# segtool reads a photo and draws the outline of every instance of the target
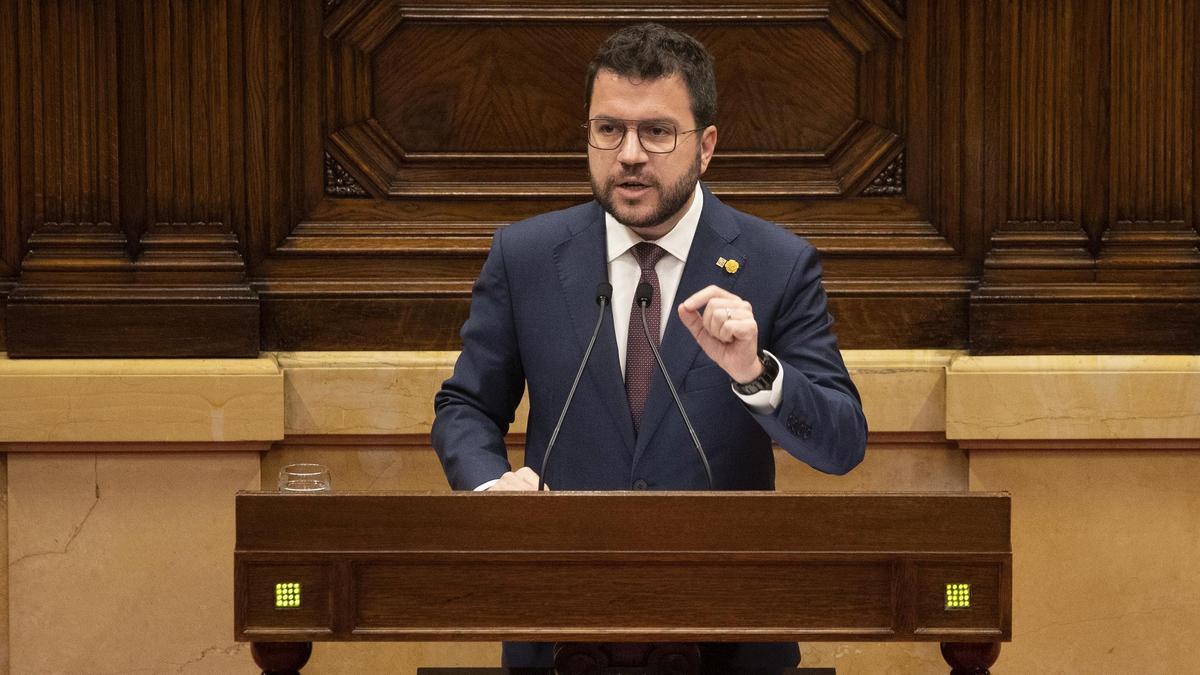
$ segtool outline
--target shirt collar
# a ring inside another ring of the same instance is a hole
[[[703,192],[697,182],[691,204],[685,214],[670,232],[653,242],[681,261],[686,262],[688,253],[695,235],[703,205]],[[623,225],[610,213],[606,211],[605,216],[607,255],[610,263],[634,246],[644,240],[631,229]]]

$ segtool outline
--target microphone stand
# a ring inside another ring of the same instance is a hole
[[[539,473],[537,491],[541,492],[545,485],[545,473],[549,458],[560,431],[562,425],[596,341],[604,316],[604,311],[611,299],[612,291],[612,285],[606,282],[601,282],[597,287],[597,294],[596,301],[600,308],[594,329],[557,422],[544,454]]]
[[[713,479],[708,459],[703,449],[700,441],[678,395],[666,368],[654,339],[650,335],[646,314],[646,310],[653,292],[653,287],[648,282],[640,282],[636,290],[636,297],[640,310],[640,314],[645,336],[666,382],[672,397],[678,408],[701,461],[707,478],[709,490],[713,490]]]

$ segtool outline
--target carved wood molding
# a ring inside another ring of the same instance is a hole
[[[590,193],[583,169],[584,148],[575,109],[552,95],[540,109],[532,109],[523,85],[504,86],[504,73],[490,97],[518,96],[490,116],[478,111],[497,107],[478,97],[477,68],[460,63],[463,54],[486,45],[491,56],[517,42],[525,46],[496,61],[496,69],[516,60],[530,73],[561,62],[561,48],[554,43],[555,34],[537,33],[547,22],[566,23],[586,41],[591,21],[620,22],[630,10],[601,8],[589,5],[477,7],[473,5],[411,6],[380,2],[363,2],[345,7],[326,20],[323,32],[328,44],[326,72],[342,74],[327,81],[325,97],[327,140],[338,162],[372,194],[400,200],[458,196],[586,197]],[[847,107],[841,129],[819,146],[798,152],[793,148],[735,148],[719,152],[708,172],[708,183],[724,193],[752,197],[789,197],[852,194],[883,155],[896,153],[896,101],[888,97],[873,98],[865,115],[839,97],[836,104]],[[903,30],[886,15],[853,3],[834,13],[826,7],[707,7],[669,8],[636,10],[640,19],[687,17],[685,22],[721,19],[734,23],[752,18],[799,45],[804,34],[821,43],[820,58],[831,61],[848,78],[865,81],[859,93],[895,90],[896,57]],[[524,137],[529,125],[515,125],[509,148],[494,137],[513,111],[539,117],[554,128],[554,140],[544,147]],[[462,47],[446,53],[437,70],[411,70],[389,65],[414,63],[428,53],[405,46],[451,40]],[[789,116],[779,115],[773,126],[785,124]],[[778,104],[803,99],[785,96]],[[748,133],[732,124],[732,134]]]
[[[453,222],[445,224],[413,222],[301,222],[275,249],[274,260],[296,259],[305,257],[382,256],[442,257],[446,261],[465,256],[471,259],[472,266],[466,271],[472,279],[490,248],[492,232],[511,221],[497,222]],[[814,244],[828,257],[883,256],[890,258],[956,258],[957,252],[930,222],[796,222],[774,217],[777,224]],[[734,195],[717,194],[723,200],[742,207]],[[770,218],[759,201],[759,212]],[[415,270],[420,268],[420,260],[414,260]],[[529,210],[538,211],[534,204]]]
[[[7,350],[12,357],[36,357],[255,356],[258,352],[258,298],[245,281],[245,268],[234,236],[221,223],[157,224],[149,228],[136,251],[129,246],[126,234],[111,223],[47,223],[31,236],[19,283],[9,295],[7,306]]]
[[[867,196],[900,196],[904,194],[904,153],[901,152],[880,172],[862,192]]]
[[[31,235],[27,243],[28,251],[22,261],[21,286],[42,285],[55,285],[61,277],[65,283],[70,277],[81,277],[86,270],[88,283],[99,285],[129,283],[133,281],[132,266],[127,234],[112,223],[51,223],[44,224]]]
[[[370,193],[363,189],[356,179],[346,171],[329,152],[324,152],[324,188],[327,195],[335,197],[369,197]]]
[[[322,0],[322,7],[323,13],[327,16],[337,10],[343,4],[344,0]]]
[[[802,236],[819,249],[824,256],[850,257],[885,256],[892,258],[957,258],[957,253],[948,243],[943,235],[930,223],[832,223],[828,224],[804,223],[784,225],[786,229]]]
[[[972,352],[982,354],[1035,353],[1056,354],[1089,353],[1138,354],[1193,354],[1200,350],[1200,290],[1193,284],[1146,285],[1134,283],[1091,283],[1078,284],[1026,283],[1009,286],[992,284],[973,296],[971,318]]]
[[[1200,233],[1181,222],[1148,222],[1134,223],[1119,221],[1106,231],[1102,240],[1100,252],[1096,262],[1098,280],[1104,282],[1146,283],[1164,285],[1182,284],[1200,288]]]
[[[656,3],[650,6],[614,5],[602,5],[584,0],[571,0],[544,5],[529,1],[494,5],[459,0],[456,4],[448,2],[435,5],[409,5],[400,9],[403,19],[413,21],[499,21],[506,20],[586,23],[623,23],[641,21],[649,21],[691,24],[718,21],[786,21],[825,20],[836,14],[829,4],[766,4],[755,2],[723,3],[711,5],[683,2]]]

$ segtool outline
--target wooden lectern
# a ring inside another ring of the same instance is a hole
[[[306,495],[247,492],[236,497],[235,639],[254,642],[255,661],[267,672],[296,672],[306,663],[313,641],[396,640],[447,641],[531,640],[570,643],[677,643],[736,641],[938,641],[953,673],[985,673],[998,656],[1000,642],[1011,640],[1010,497],[1004,494],[803,494],[767,492],[441,493],[333,493]],[[579,652],[607,658],[599,644]]]

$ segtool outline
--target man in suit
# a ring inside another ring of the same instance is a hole
[[[716,149],[716,90],[711,56],[697,40],[654,23],[625,28],[610,37],[588,68],[588,162],[595,202],[519,222],[499,231],[473,291],[470,315],[462,330],[463,348],[453,374],[437,395],[432,440],[453,489],[536,490],[542,458],[600,311],[596,299],[598,283],[613,284],[611,311],[604,311],[599,336],[543,477],[548,487],[579,490],[708,489],[707,474],[651,354],[634,289],[642,281],[654,290],[645,320],[705,449],[715,490],[774,489],[773,441],[800,460],[825,473],[845,474],[863,459],[867,431],[859,397],[842,362],[827,310],[818,255],[808,243],[772,224],[725,206],[698,182]],[[705,658],[731,667],[777,667],[797,664],[799,650],[792,644],[705,645]],[[503,440],[527,384],[529,396],[525,467],[512,472]],[[505,644],[504,662],[511,666],[550,665],[548,645]]]

